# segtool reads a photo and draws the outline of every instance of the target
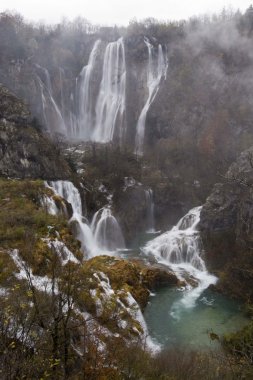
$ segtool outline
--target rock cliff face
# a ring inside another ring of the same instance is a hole
[[[70,169],[65,161],[58,152],[56,147],[47,137],[42,135],[40,131],[35,128],[36,122],[31,119],[28,109],[23,102],[14,95],[5,87],[0,84],[0,175],[5,176],[23,178],[33,178],[56,179],[67,178],[70,174]]]
[[[201,231],[206,253],[207,262],[210,269],[219,271],[221,275],[220,288],[244,299],[252,301],[253,267],[252,247],[253,227],[253,165],[252,167],[253,147],[241,154],[237,161],[230,167],[222,183],[216,184],[211,194],[202,209],[199,227]]]

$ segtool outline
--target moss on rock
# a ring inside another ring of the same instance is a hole
[[[37,274],[45,275],[47,269],[46,262],[50,255],[50,249],[43,239],[58,239],[64,243],[73,253],[78,259],[82,259],[83,256],[80,251],[80,244],[75,238],[71,231],[66,217],[63,215],[56,216],[48,214],[46,209],[42,205],[43,196],[48,195],[48,189],[44,185],[43,181],[21,180],[14,180],[0,179],[0,249],[7,251],[13,249],[19,249],[20,253]]]

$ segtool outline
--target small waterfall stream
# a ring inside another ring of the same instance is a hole
[[[158,46],[158,54],[157,59],[155,55],[154,47],[146,37],[144,41],[148,49],[148,55],[147,78],[148,96],[143,108],[140,114],[137,124],[136,131],[135,146],[135,150],[136,154],[141,155],[143,154],[143,148],[145,133],[145,127],[147,114],[149,110],[150,106],[154,100],[159,90],[159,87],[162,77],[166,75],[167,67],[167,63],[164,55],[163,50],[161,45]]]
[[[147,205],[147,228],[146,232],[149,233],[153,233],[155,232],[155,228],[154,211],[154,205],[153,194],[153,190],[151,189],[147,189],[149,190],[145,190],[146,201]]]
[[[188,285],[181,299],[171,306],[171,315],[175,318],[179,318],[182,311],[186,308],[191,308],[195,306],[196,301],[205,289],[206,289],[212,284],[216,284],[217,278],[209,273],[206,268],[205,263],[202,257],[202,250],[203,252],[201,241],[197,228],[200,218],[201,207],[197,207],[193,209],[178,222],[179,223],[169,231],[161,235],[147,243],[143,250],[146,255],[151,255],[155,257],[157,261],[170,267],[175,272],[179,279],[188,282],[188,277],[197,280],[197,286],[195,287]]]
[[[59,132],[63,134],[67,134],[67,130],[63,116],[53,96],[52,87],[50,76],[48,70],[44,68],[37,64],[35,66],[40,74],[36,77],[40,88],[43,117],[46,125],[49,131]],[[41,76],[44,76],[42,81]]]
[[[81,243],[83,251],[88,253],[88,257],[91,257],[104,254],[112,254],[119,249],[125,249],[125,244],[124,237],[117,219],[113,216],[110,207],[105,207],[96,212],[90,227],[88,220],[82,216],[82,203],[79,191],[70,181],[53,181],[46,183],[46,186],[50,187],[55,193],[71,204],[73,210],[73,214],[69,222],[76,222],[77,226],[77,238]],[[50,198],[46,201],[49,207],[49,212],[55,215],[57,213],[57,209]]]
[[[92,231],[94,235],[95,240],[100,249],[108,251],[115,251],[118,249],[125,249],[125,243],[123,235],[121,229],[117,220],[112,214],[110,207],[104,207],[95,213],[91,226]]]
[[[70,222],[76,222],[77,226],[77,238],[81,243],[81,247],[83,251],[87,250],[89,255],[91,256],[95,255],[96,249],[97,248],[95,240],[86,219],[82,215],[82,204],[80,195],[78,189],[69,181],[53,181],[48,183],[49,187],[51,187],[55,193],[64,199],[71,204],[73,212]]]

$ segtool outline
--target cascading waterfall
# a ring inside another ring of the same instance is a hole
[[[91,227],[96,243],[97,241],[98,247],[102,250],[111,251],[115,251],[118,249],[125,249],[125,243],[122,231],[118,222],[116,218],[112,214],[110,207],[105,207],[96,212],[94,216]]]
[[[49,187],[51,187],[56,194],[63,198],[69,203],[71,204],[73,212],[72,218],[70,220],[71,223],[73,221],[77,223],[77,237],[80,241],[82,246],[83,251],[87,250],[90,257],[91,256],[95,255],[96,250],[97,246],[95,241],[91,230],[86,220],[82,215],[82,204],[80,194],[77,188],[69,181],[53,181],[48,183]]]
[[[54,131],[59,132],[66,135],[67,131],[63,116],[53,96],[50,76],[48,70],[36,64],[36,68],[43,74],[44,80],[43,82],[38,74],[37,79],[40,88],[42,107],[43,115],[45,123],[50,132]]]
[[[137,124],[136,130],[135,147],[135,151],[137,155],[143,155],[143,147],[145,132],[145,127],[147,114],[152,103],[157,95],[162,77],[165,77],[167,69],[167,61],[165,58],[162,47],[159,43],[158,50],[158,54],[157,59],[155,55],[154,46],[145,37],[144,41],[148,49],[148,56],[147,77],[148,97],[144,106],[140,114]]]
[[[89,58],[88,65],[84,66],[80,74],[80,82],[78,85],[78,116],[77,129],[75,132],[75,137],[81,138],[85,140],[89,140],[91,136],[92,130],[93,125],[94,127],[93,106],[93,101],[91,91],[91,81],[98,52],[101,44],[101,40],[97,40],[94,45]]]
[[[41,97],[43,118],[49,131],[53,133],[57,132],[75,140],[92,141],[102,143],[107,143],[113,140],[123,143],[126,135],[126,62],[124,40],[121,38],[106,45],[103,61],[102,76],[98,93],[93,84],[99,63],[98,58],[102,43],[100,39],[96,41],[90,54],[88,62],[82,69],[79,75],[76,79],[75,90],[70,94],[65,95],[64,84],[69,82],[65,80],[66,73],[63,68],[59,68],[58,93],[58,104],[54,95],[50,77],[48,70],[36,64],[37,76]],[[144,41],[148,50],[147,81],[148,94],[137,123],[135,141],[135,153],[142,156],[145,131],[146,118],[150,107],[158,92],[162,78],[166,76],[167,66],[166,56],[161,45],[155,48],[146,37]]]
[[[197,207],[193,209],[185,216],[169,231],[161,235],[147,243],[143,250],[144,254],[154,256],[158,262],[162,263],[170,267],[177,275],[179,279],[187,281],[188,276],[194,278],[199,282],[197,286],[193,288],[189,285],[181,300],[172,305],[171,311],[171,315],[178,319],[183,309],[194,307],[196,301],[204,290],[210,285],[216,283],[217,279],[216,277],[208,273],[203,259],[201,256],[203,250],[200,237],[196,228],[199,222],[200,218],[201,207]]]
[[[145,192],[147,207],[147,233],[154,233],[155,231],[154,212],[154,206],[153,193],[152,189],[146,189]]]
[[[82,204],[80,194],[77,188],[69,181],[52,181],[45,184],[48,186],[58,195],[66,200],[72,206],[73,214],[69,222],[77,222],[77,238],[81,241],[83,251],[88,253],[88,256],[91,257],[103,254],[111,254],[118,249],[125,249],[125,241],[120,227],[116,219],[113,215],[109,207],[104,207],[95,213],[91,226],[90,227],[87,219],[82,216]],[[56,214],[57,212],[56,208],[52,203],[50,199],[47,203],[52,214]]]
[[[91,140],[102,143],[110,142],[114,138],[116,126],[117,126],[120,140],[123,138],[125,125],[125,110],[126,76],[126,70],[125,51],[123,39],[121,37],[118,41],[109,43],[106,48],[104,57],[102,81],[101,81],[99,93],[96,105],[96,118],[95,127],[92,135]]]
[[[162,260],[166,263],[173,264],[188,264],[197,269],[203,271],[206,269],[205,264],[201,256],[201,241],[198,233],[195,229],[199,221],[201,206],[193,209],[177,223],[178,224],[169,231],[161,235],[149,242],[147,244],[144,248],[144,253],[151,253],[160,260]]]

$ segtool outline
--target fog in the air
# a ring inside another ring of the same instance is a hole
[[[22,0],[2,0],[0,6],[0,12],[7,10],[14,10],[20,13],[29,20],[36,21],[45,21],[48,23],[54,23],[58,22],[63,18],[73,19],[78,16],[84,17],[94,23],[105,24],[109,25],[114,24],[126,25],[132,18],[142,19],[148,17],[153,17],[158,19],[169,20],[187,19],[192,16],[202,14],[219,12],[224,7],[231,7],[235,10],[239,8],[243,12],[249,5],[249,0],[233,0],[229,1],[223,0],[197,0],[193,1],[183,0],[179,2],[172,0],[159,0],[155,1],[149,0],[110,0],[106,1],[102,0],[75,0],[71,1],[67,0],[57,1],[53,2],[49,0],[40,1]]]

